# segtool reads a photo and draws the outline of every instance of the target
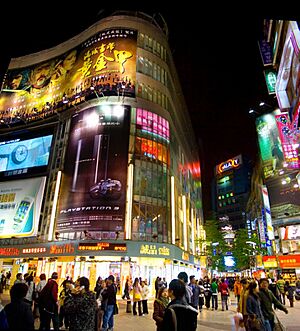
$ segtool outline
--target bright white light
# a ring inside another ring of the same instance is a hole
[[[85,120],[84,118],[87,127],[95,127],[97,126],[99,122],[99,118],[98,114],[95,113],[97,112],[93,112],[91,113],[85,117]]]
[[[286,180],[283,180],[281,181],[282,185],[283,185],[287,184]]]
[[[124,108],[122,106],[118,105],[116,106],[115,107],[114,105],[112,114],[118,118],[122,117],[124,113]]]
[[[293,184],[295,185],[292,187],[297,188],[300,186],[298,184]]]
[[[249,111],[250,115],[252,113],[254,113],[254,111],[255,110],[251,109]]]
[[[260,102],[259,105],[260,106],[264,106],[266,104],[264,102]]]

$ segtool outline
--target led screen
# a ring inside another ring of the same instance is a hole
[[[21,175],[35,173],[40,170],[41,171],[45,169],[48,165],[53,135],[49,133],[49,135],[37,137],[29,139],[20,138],[8,140],[0,142],[0,177],[8,177],[17,175]]]
[[[231,268],[229,267],[234,267],[235,265],[235,261],[233,256],[224,256],[224,262],[225,266]]]

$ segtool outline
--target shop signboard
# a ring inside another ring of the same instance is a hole
[[[21,237],[32,236],[36,235],[37,231],[45,185],[46,177],[39,177],[35,178],[25,179],[20,180],[10,181],[0,183],[0,238]]]
[[[263,256],[262,261],[263,259],[263,262],[264,268],[277,268],[278,264],[277,261],[276,256]]]
[[[87,231],[114,233],[124,231],[128,158],[129,126],[130,107],[110,104],[90,107],[75,115],[72,120],[64,170],[59,197],[56,231],[60,233],[73,233]]]
[[[112,251],[125,252],[127,251],[127,247],[126,243],[116,243],[102,242],[90,243],[86,242],[88,243],[79,243],[78,248],[79,251]]]
[[[279,264],[281,268],[300,268],[300,255],[284,255],[282,256],[278,256],[278,258]]]

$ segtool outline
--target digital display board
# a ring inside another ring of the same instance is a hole
[[[130,107],[117,105],[101,105],[88,108],[74,116],[71,122],[70,136],[66,154],[67,158],[65,164],[58,205],[57,232],[68,233],[81,232],[85,230],[98,232],[107,231],[124,231],[128,158],[129,130],[129,123]]]
[[[1,182],[0,185],[0,238],[32,236],[36,234],[38,226],[46,178],[47,177],[39,177],[37,178],[25,179],[13,181]]]
[[[117,251],[127,251],[127,246],[125,243],[121,243],[115,244],[117,243],[97,242],[99,243],[79,243],[78,248],[79,251],[100,251],[104,250]]]
[[[29,174],[44,170],[48,165],[53,135],[47,135],[28,139],[24,138],[8,139],[10,140],[0,141],[0,177],[8,177],[16,175]]]
[[[137,30],[117,28],[103,30],[97,33],[77,46],[54,58],[26,67],[18,69],[9,69],[6,74],[0,99],[1,108],[6,112],[1,116],[4,122],[8,119],[17,115],[28,120],[50,114],[57,108],[63,107],[65,103],[75,102],[108,95],[128,96],[135,97],[136,70]]]

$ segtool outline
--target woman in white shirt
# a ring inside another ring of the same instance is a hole
[[[148,307],[147,302],[149,293],[149,289],[146,280],[141,282],[141,292],[142,302],[142,306],[143,314],[148,314]]]

